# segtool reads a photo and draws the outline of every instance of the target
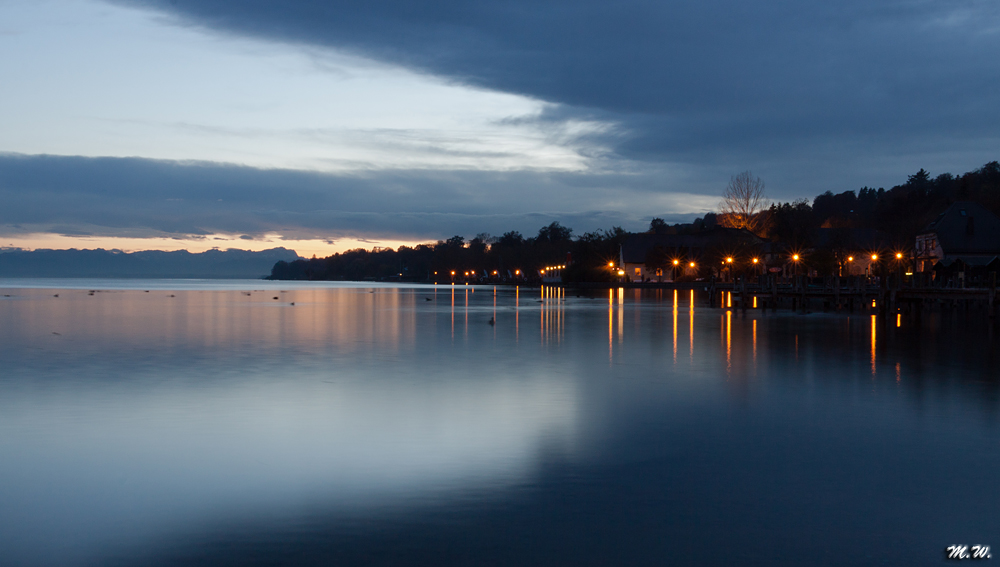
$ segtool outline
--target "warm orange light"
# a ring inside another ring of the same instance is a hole
[[[902,258],[902,254],[901,253],[897,253],[896,256],[897,259],[901,259]]]
[[[793,261],[797,261],[799,260],[799,256],[798,254],[794,254],[792,257]]]
[[[493,271],[493,275],[497,275],[498,272],[495,270]]]
[[[690,262],[690,267],[693,268],[695,267],[695,262]]]
[[[451,275],[453,276],[455,275],[455,271],[451,271]]]
[[[759,262],[758,258],[753,258],[752,260],[753,264],[757,264]]]
[[[609,267],[613,268],[614,266],[614,262],[609,262],[608,265]]]
[[[847,260],[849,262],[853,262],[853,256],[849,256]]]
[[[520,270],[515,270],[515,275],[520,275]]]
[[[677,266],[678,264],[679,266],[679,260],[675,259],[673,261],[673,265]]]
[[[871,257],[872,261],[877,261],[878,257],[878,255],[877,254],[873,254]]]
[[[624,276],[625,273],[624,270],[618,270],[618,275],[620,276]]]
[[[727,257],[726,261],[728,262],[726,263],[731,263],[733,262],[733,258],[731,257]]]

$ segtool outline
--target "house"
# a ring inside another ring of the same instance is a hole
[[[954,203],[925,228],[916,238],[915,249],[916,270],[920,272],[934,272],[942,276],[955,275],[964,281],[967,272],[979,272],[996,271],[1000,261],[1000,218],[978,203],[963,201]]]
[[[764,241],[750,232],[742,229],[716,227],[706,231],[690,234],[666,234],[644,233],[630,235],[621,245],[619,263],[626,277],[632,281],[670,281],[683,277],[692,279],[703,273],[710,263],[712,267],[728,254],[735,255],[748,250],[756,250],[764,245]]]

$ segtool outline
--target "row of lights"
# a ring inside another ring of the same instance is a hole
[[[464,272],[465,277],[471,275],[475,276],[475,270],[469,271]],[[455,276],[457,272],[453,270],[449,272],[451,276]],[[495,270],[492,273],[493,276],[497,276],[499,271]],[[520,275],[520,270],[515,270],[515,275]],[[439,274],[435,270],[434,275]]]
[[[540,270],[543,273],[554,270],[565,269],[566,265],[559,265],[557,266],[548,266]],[[791,256],[792,261],[797,262],[801,259],[800,255],[796,253]],[[672,265],[678,268],[681,262],[677,259],[672,259]],[[734,263],[734,257],[727,257],[724,263],[730,264]],[[750,260],[754,265],[759,264],[760,259],[755,257]],[[903,254],[898,252],[895,255],[897,261],[903,259]],[[871,254],[871,261],[878,261],[878,254]],[[608,267],[613,270],[616,267],[614,261],[608,263]],[[691,268],[696,268],[696,263],[692,261],[687,265]],[[849,256],[847,259],[848,262],[853,262],[855,257]],[[475,271],[471,272],[467,271],[463,274],[468,277],[470,273],[474,275]],[[452,277],[456,275],[456,271],[452,270],[450,273]],[[520,270],[515,270],[515,275],[520,276]],[[619,275],[624,275],[624,270],[618,270]],[[495,269],[492,274],[495,276],[499,274]],[[437,276],[437,271],[433,273]]]
[[[724,263],[732,264],[734,262],[734,258],[732,257],[727,257]],[[758,264],[759,263],[759,259],[755,257],[751,260],[754,265]],[[796,255],[792,258],[797,261],[798,259],[798,255]],[[693,268],[694,264],[692,261],[692,266]],[[677,262],[675,259],[675,266]]]

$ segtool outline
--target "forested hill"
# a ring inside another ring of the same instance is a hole
[[[619,226],[573,236],[572,229],[555,222],[541,228],[536,236],[526,238],[514,230],[496,238],[484,232],[467,241],[461,234],[444,241],[396,249],[350,250],[319,259],[278,262],[271,271],[270,280],[342,280],[477,281],[491,280],[510,281],[541,280],[540,270],[549,266],[568,265],[558,273],[565,281],[607,281],[616,279],[619,246],[630,234]],[[825,192],[813,198],[773,204],[757,213],[761,218],[756,235],[769,242],[772,249],[793,248],[801,250],[823,245],[822,229],[859,229],[875,231],[899,246],[913,245],[915,235],[955,201],[976,201],[1000,216],[1000,163],[992,161],[979,168],[958,176],[946,173],[933,176],[923,169],[906,177],[906,181],[889,189],[864,187],[839,193]],[[661,234],[697,234],[712,230],[718,225],[733,227],[722,214],[708,213],[690,223],[669,225],[659,218],[652,218],[646,232]]]
[[[0,251],[0,277],[96,277],[119,278],[260,278],[269,274],[277,261],[291,262],[300,258],[293,250],[280,247],[257,252],[234,249],[224,250],[211,250],[200,253],[191,253],[187,251],[141,251],[128,253],[117,250],[96,249],[92,250],[55,250],[41,249],[32,251],[14,250]]]

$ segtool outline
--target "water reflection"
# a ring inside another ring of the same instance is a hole
[[[673,350],[672,348],[673,356],[673,361],[676,366],[677,361],[678,341],[678,324],[679,302],[678,298],[679,292],[676,288],[673,292],[672,315],[672,322],[673,324],[672,328]]]
[[[876,355],[877,335],[877,315],[871,315],[871,349],[870,353],[871,373],[874,378],[877,373]]]
[[[306,289],[113,290],[7,289],[0,311],[0,545],[9,563],[41,565],[148,564],[174,548],[187,550],[174,564],[254,563],[295,564],[275,550],[309,548],[320,565],[345,556],[385,565],[400,557],[425,557],[423,564],[522,564],[699,563],[676,550],[715,543],[743,565],[771,549],[750,526],[786,535],[794,551],[846,539],[864,546],[888,538],[920,551],[949,523],[997,534],[996,493],[989,473],[1000,463],[994,453],[952,452],[954,461],[935,457],[954,447],[990,447],[999,444],[997,346],[986,321],[948,313],[885,320],[876,316],[750,312],[710,308],[705,294],[615,289],[588,294],[551,286],[541,289],[364,286]],[[686,326],[690,362],[677,363]],[[462,542],[473,542],[467,555],[446,555]],[[795,564],[802,557],[776,554],[774,563]],[[970,503],[960,514],[950,507],[955,500]]]

